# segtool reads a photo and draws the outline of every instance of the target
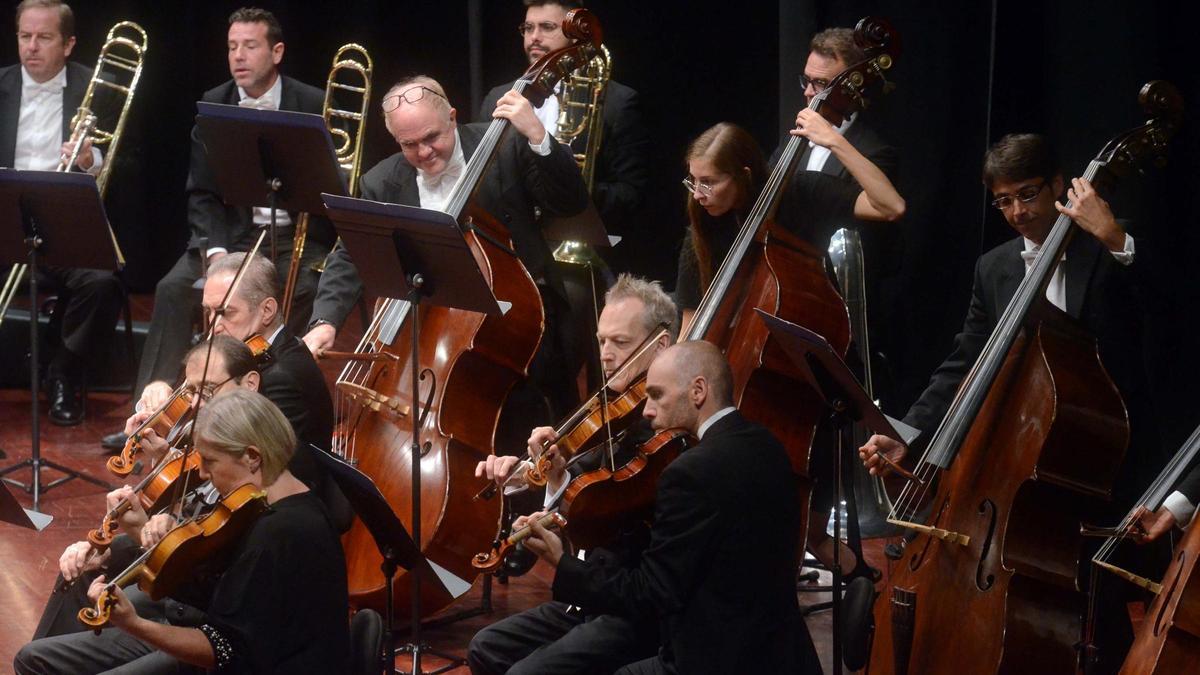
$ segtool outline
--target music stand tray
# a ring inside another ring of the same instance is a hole
[[[413,401],[420,401],[420,303],[425,302],[440,306],[495,315],[503,312],[456,221],[444,212],[323,193],[326,210],[345,246],[356,262],[363,284],[370,293],[383,297],[404,298],[413,305],[408,320],[412,328],[411,347],[411,389]],[[412,569],[412,642],[402,649],[413,654],[413,674],[421,673],[420,656],[427,648],[421,644],[420,584],[426,564]],[[412,463],[412,540],[420,542],[421,461]],[[412,457],[422,458],[420,439],[421,416],[414,414],[410,452]]]
[[[0,263],[20,264],[29,262],[28,281],[30,303],[31,457],[1,470],[0,477],[28,466],[33,470],[30,483],[26,484],[6,477],[2,480],[31,493],[34,512],[39,510],[41,493],[76,478],[91,482],[110,491],[114,487],[94,477],[42,458],[40,448],[39,373],[39,327],[37,305],[37,279],[39,267],[43,263],[58,267],[117,270],[121,263],[94,176],[81,173],[0,169]],[[43,486],[40,473],[43,467],[53,469],[66,475]]]

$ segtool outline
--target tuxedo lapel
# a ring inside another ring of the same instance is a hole
[[[1065,277],[1066,310],[1069,315],[1076,318],[1080,317],[1090,279],[1103,252],[1103,246],[1091,235],[1082,231],[1076,231],[1068,247],[1066,257],[1062,264]]]
[[[15,153],[15,147],[20,110],[20,103],[22,91],[22,83],[20,67],[14,66],[6,69],[0,81],[0,166],[11,167],[14,161]]]
[[[1001,257],[997,280],[998,305],[994,316],[999,317],[999,313],[1003,311],[1016,292],[1025,275],[1025,264],[1020,254],[1023,249],[1023,241],[1020,237],[1010,241],[1006,246],[1005,254]]]

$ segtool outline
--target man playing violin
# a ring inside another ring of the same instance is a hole
[[[346,672],[349,657],[348,606],[343,553],[336,532],[320,499],[286,468],[297,442],[287,418],[266,398],[241,386],[212,400],[198,415],[195,430],[196,450],[202,458],[200,473],[223,496],[246,484],[264,490],[270,507],[233,545],[225,571],[210,588],[198,625],[176,625],[167,619],[143,617],[124,590],[106,584],[106,574],[94,579],[87,593],[93,602],[106,590],[114,600],[106,641],[83,632],[35,642],[20,651],[16,663],[18,672],[61,673],[96,672],[127,664],[132,672],[199,672],[206,669],[233,672]]]
[[[492,624],[475,635],[468,648],[468,662],[473,673],[574,673],[586,671],[609,672],[627,663],[652,655],[657,645],[655,623],[608,614],[585,613],[562,602],[550,601]],[[645,372],[649,362],[675,339],[677,316],[675,305],[657,283],[622,273],[606,295],[597,330],[602,365],[608,388],[616,397]],[[553,427],[537,427],[531,433],[528,443],[529,458],[537,459],[546,451],[552,457],[543,500],[545,510],[556,507],[572,479],[607,462],[606,452],[598,451],[583,453],[569,466],[556,447]],[[476,467],[476,475],[494,480],[508,496],[528,488],[525,477],[531,462],[512,456],[490,456]],[[605,549],[618,554],[604,558],[621,565],[634,565],[647,540],[644,528],[627,532]],[[613,464],[619,469],[635,455],[637,447],[654,435],[647,422],[638,421],[619,440],[613,454]],[[640,416],[641,405],[631,414]],[[643,345],[648,347],[636,358]]]
[[[650,543],[636,567],[622,568],[565,555],[562,540],[535,520],[542,514],[528,516],[534,534],[525,544],[557,569],[552,589],[556,600],[578,604],[586,612],[605,612],[634,618],[650,610],[659,621],[662,646],[657,655],[623,667],[619,673],[771,672],[820,673],[819,662],[798,608],[795,589],[800,519],[797,480],[783,446],[765,428],[744,419],[732,404],[732,374],[724,357],[711,342],[682,342],[660,353],[648,370],[645,416],[656,430],[681,427],[699,438],[699,444],[687,450],[660,475]]]

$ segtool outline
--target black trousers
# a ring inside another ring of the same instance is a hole
[[[195,287],[197,280],[201,278],[201,252],[197,249],[188,249],[157,285],[152,316],[140,363],[134,397],[139,396],[149,382],[161,380],[171,383],[176,381],[181,370],[181,362],[191,345],[194,333],[193,318],[198,315],[203,291]],[[329,252],[329,245],[309,239],[305,247],[288,326],[294,333],[301,336],[305,334],[320,274],[313,267],[320,263]],[[287,277],[292,247],[292,228],[282,228],[278,234],[277,269],[282,287]],[[260,253],[269,257],[269,249],[263,248]]]
[[[59,294],[51,322],[61,328],[61,341],[49,363],[48,373],[50,377],[80,378],[89,357],[110,352],[107,348],[123,304],[123,292],[118,279],[112,271],[53,267],[39,267],[38,289]]]
[[[555,673],[608,675],[623,665],[656,654],[657,636],[653,630],[649,636],[630,620],[612,615],[603,615],[585,618],[579,611],[568,611],[568,605],[560,602],[548,602],[493,624],[477,633],[469,644],[467,658],[471,671],[476,675],[523,674],[551,675]]]

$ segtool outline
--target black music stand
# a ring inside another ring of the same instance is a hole
[[[30,303],[30,387],[32,403],[31,457],[1,470],[0,477],[28,466],[32,469],[30,484],[25,484],[6,477],[2,480],[32,494],[33,510],[39,511],[41,493],[77,478],[90,482],[109,490],[115,489],[104,481],[41,457],[40,446],[39,381],[39,331],[37,301],[37,275],[41,262],[58,267],[117,270],[120,265],[94,176],[82,173],[0,169],[0,263],[20,264],[28,262],[28,283]],[[42,467],[51,468],[66,475],[42,486],[41,475]]]
[[[322,115],[278,110],[263,110],[199,101],[196,122],[223,201],[228,205],[246,207],[266,207],[271,209],[270,238],[270,260],[277,262],[276,214],[278,209],[316,214],[325,212],[320,193],[346,195],[346,187],[336,160],[333,142]]]
[[[311,444],[309,449],[325,467],[373,538],[383,558],[381,568],[385,581],[385,619],[386,635],[392,635],[394,620],[393,595],[394,577],[399,567],[412,571],[419,566],[428,572],[428,565],[414,542],[372,479],[341,459]],[[381,660],[381,672],[392,672],[394,665],[394,656],[390,643],[387,649],[378,655]]]
[[[854,374],[823,337],[816,333],[760,310],[756,310],[810,387],[824,400],[832,426],[837,431],[838,445],[834,463],[835,505],[840,505],[844,495],[843,470],[845,455],[850,449],[845,447],[843,432],[852,424],[860,424],[875,433],[902,440],[900,435],[863,389]],[[834,518],[834,562],[832,570],[833,673],[838,675],[842,674],[844,649],[842,638],[842,590],[844,586],[840,559],[841,520],[840,516]]]
[[[53,516],[22,507],[4,481],[0,481],[0,522],[6,522],[25,528],[40,531],[46,528],[53,519]]]
[[[421,369],[419,363],[419,304],[425,302],[441,306],[489,314],[499,314],[503,311],[478,265],[455,219],[444,212],[346,197],[322,193],[327,212],[346,248],[355,261],[365,287],[375,296],[407,299],[412,306],[411,367],[413,404],[411,456],[419,459],[422,454],[419,434],[424,415],[419,413]],[[412,571],[412,642],[400,649],[413,653],[412,675],[423,673],[420,663],[422,650],[434,653],[421,643],[420,589],[422,572],[428,564],[414,567]],[[412,461],[412,540],[420,542],[421,461]],[[461,659],[456,663],[434,672],[443,672],[462,663]]]

